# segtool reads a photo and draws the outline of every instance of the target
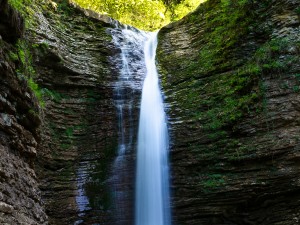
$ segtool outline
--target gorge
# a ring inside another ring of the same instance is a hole
[[[0,184],[0,224],[134,224],[134,214],[135,167],[138,123],[142,85],[146,71],[143,62],[143,52],[136,42],[135,29],[129,29],[110,18],[79,7],[66,1],[23,1],[24,10],[18,10],[5,0],[0,0]],[[162,28],[157,35],[158,40],[156,59],[161,88],[163,90],[170,135],[170,164],[172,224],[219,225],[297,225],[300,220],[300,159],[299,124],[300,104],[299,92],[300,56],[300,4],[298,0],[208,0],[187,16]]]

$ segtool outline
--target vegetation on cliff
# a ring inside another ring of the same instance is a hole
[[[289,58],[289,61],[279,60],[277,57],[287,48],[297,45],[296,41],[283,39],[284,38],[271,40],[254,52],[249,50],[244,57],[239,56],[239,46],[243,46],[243,42],[250,36],[255,34],[258,38],[264,38],[268,36],[268,30],[262,31],[258,20],[264,16],[257,16],[261,12],[272,5],[272,1],[268,1],[261,3],[250,0],[210,0],[201,7],[178,24],[189,24],[193,27],[187,31],[193,40],[191,44],[200,51],[191,53],[185,61],[184,57],[178,58],[175,54],[165,55],[158,49],[159,58],[163,65],[166,66],[177,64],[172,78],[166,76],[162,77],[164,85],[168,86],[172,82],[179,82],[183,81],[187,84],[192,85],[192,89],[183,89],[179,98],[183,105],[190,109],[191,116],[203,122],[203,129],[214,130],[234,124],[246,113],[252,111],[261,110],[262,104],[252,104],[264,95],[263,89],[260,85],[260,80],[265,72],[271,73],[280,70],[286,69],[293,59]],[[210,77],[222,73],[222,79],[215,79],[203,86],[206,76]],[[199,39],[195,38],[199,33],[199,24],[202,25],[205,33]],[[162,33],[167,32],[169,28],[163,28]]]
[[[258,224],[262,222],[268,224],[294,224],[294,213],[299,211],[299,203],[289,197],[289,193],[299,192],[299,185],[293,182],[293,174],[300,175],[295,160],[298,156],[299,136],[298,110],[300,62],[299,15],[299,0],[269,0],[265,1],[247,0],[209,0],[182,20],[160,29],[157,55],[163,88],[165,92],[173,144],[171,152],[171,161],[173,165],[175,218],[179,224]],[[278,198],[274,200],[274,189]],[[279,212],[274,219],[274,211]]]
[[[33,1],[33,5],[23,4],[24,16],[29,23],[22,39],[22,47],[23,51],[19,51],[18,42],[14,54],[16,58],[25,54],[27,60],[36,72],[30,74],[39,85],[47,110],[43,110],[42,139],[38,154],[38,163],[39,169],[42,189],[47,191],[44,196],[44,200],[49,218],[49,223],[58,224],[74,224],[78,218],[85,221],[98,221],[104,223],[111,219],[111,205],[107,185],[104,181],[108,175],[108,169],[116,150],[117,139],[114,124],[115,115],[113,110],[115,106],[107,101],[111,89],[105,87],[107,80],[112,79],[114,74],[110,71],[108,56],[112,54],[111,36],[105,29],[111,25],[102,21],[87,17],[82,11],[72,8],[67,1]],[[76,202],[74,190],[78,183],[80,178],[88,202]],[[78,216],[78,210],[86,207],[87,212]],[[81,171],[86,171],[88,179],[80,175]],[[32,9],[36,9],[32,15],[27,12]],[[73,203],[69,206],[70,198]]]
[[[299,0],[209,0],[187,17],[162,29],[159,35],[158,57],[162,78],[162,84],[169,107],[170,125],[174,139],[171,160],[173,167],[173,180],[175,216],[180,224],[279,224],[290,225],[299,220],[299,204],[294,200],[299,198],[299,145],[299,99],[300,81]],[[109,88],[104,88],[113,78],[109,62],[103,59],[116,53],[117,49],[110,49],[108,34],[99,22],[87,19],[82,13],[74,12],[64,0],[52,5],[49,0],[50,7],[44,12],[44,21],[39,21],[46,30],[30,30],[31,38],[41,42],[36,46],[24,38],[13,42],[6,59],[13,65],[20,84],[30,85],[38,97],[41,90],[33,81],[38,74],[41,79],[40,83],[52,90],[43,89],[49,94],[43,128],[45,132],[41,160],[44,160],[46,182],[42,184],[45,191],[48,214],[57,221],[67,224],[77,216],[75,206],[66,205],[74,198],[75,177],[79,162],[94,163],[91,182],[86,185],[87,194],[91,199],[91,205],[98,210],[94,215],[104,220],[111,213],[105,190],[107,183],[103,182],[107,175],[107,165],[112,161],[116,140],[114,107],[110,100]],[[120,11],[96,9],[116,18],[123,17],[136,22],[137,26],[143,26],[149,9],[157,21],[145,25],[144,29],[153,29],[176,18],[176,10],[183,1],[166,1],[162,3],[155,0],[141,8],[143,17],[131,17],[132,12],[121,11],[127,7],[131,10],[130,2],[116,1]],[[10,0],[11,4],[22,13],[29,28],[36,24],[33,0]],[[34,113],[30,102],[15,118],[32,128]],[[23,97],[12,101],[10,115],[16,101],[21,107],[23,99],[28,101],[25,87],[9,92]],[[38,48],[39,62],[34,62],[32,54]],[[158,4],[162,11],[155,11],[150,4]],[[20,143],[16,135],[13,146]],[[166,19],[162,22],[163,17],[159,12],[163,13]],[[93,218],[88,213],[84,218]],[[4,86],[13,82],[6,82]]]
[[[40,102],[40,106],[44,106],[43,96],[43,92],[39,86],[35,81],[36,75],[32,60],[32,50],[39,45],[33,45],[21,35],[18,40],[17,40],[9,54],[11,60],[17,65],[16,72],[18,79],[27,81],[27,84]],[[25,29],[33,26],[37,19],[34,15],[34,10],[35,6],[31,0],[9,0],[8,2],[22,17],[22,19],[15,17],[15,20],[21,20],[25,22]]]
[[[169,23],[176,20],[180,19],[189,12],[195,9],[199,4],[206,0],[138,0],[99,0],[95,1],[87,0],[73,0],[81,6],[85,8],[91,9],[102,14],[106,14],[113,18],[118,20],[125,24],[128,24],[144,30],[156,30]]]

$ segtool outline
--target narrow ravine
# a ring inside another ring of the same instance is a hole
[[[0,224],[53,225],[69,224],[76,225],[245,225],[253,224],[274,225],[300,225],[300,16],[300,0],[208,0],[180,20],[161,28],[158,34],[158,45],[155,53],[156,35],[125,26],[107,16],[75,5],[80,0],[48,0],[44,1],[22,0],[0,0]],[[123,16],[121,4],[139,18],[138,23],[154,26],[147,17],[155,14],[160,21],[163,16],[154,12],[153,6],[142,7],[145,2],[157,3],[186,2],[193,0],[175,1],[153,1],[149,0],[129,1],[110,0],[119,8],[115,12]],[[167,106],[167,129],[163,106]],[[86,5],[99,3],[82,0]],[[133,8],[145,10],[142,14]],[[135,7],[128,7],[130,1]]]

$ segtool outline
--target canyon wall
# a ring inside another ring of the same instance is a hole
[[[41,181],[41,188],[50,224],[93,224],[97,223],[114,224],[113,215],[111,185],[109,180],[111,173],[111,166],[116,154],[118,142],[118,133],[117,116],[113,98],[114,92],[114,83],[118,78],[117,68],[110,61],[110,57],[117,54],[119,50],[112,44],[112,36],[105,30],[113,26],[111,18],[97,18],[97,13],[88,17],[92,12],[72,8],[66,3],[60,3],[57,9],[48,9],[39,12],[38,17],[39,24],[34,26],[32,30],[28,31],[28,37],[31,43],[37,45],[34,49],[34,66],[38,75],[36,80],[45,93],[45,104],[42,128],[42,144],[38,158],[38,174]]]
[[[116,224],[113,204],[115,191],[112,187],[128,189],[130,201],[117,205],[124,211],[129,224],[132,219],[133,198],[132,194],[134,173],[134,151],[126,157],[126,172],[122,171],[125,175],[116,179],[112,178],[113,163],[116,156],[119,138],[117,109],[115,104],[116,92],[115,84],[119,77],[120,63],[120,48],[113,43],[109,29],[121,25],[108,17],[99,15],[91,11],[82,9],[76,5],[70,6],[67,1],[52,2],[48,1],[24,2],[20,11],[22,16],[3,0],[5,14],[1,14],[1,54],[1,82],[6,85],[1,86],[1,150],[4,154],[1,158],[1,202],[0,209],[2,222],[12,224],[21,224],[22,220],[26,224]],[[124,114],[123,128],[127,130],[136,129],[137,119],[129,122],[127,110]],[[136,93],[131,90],[122,90],[126,96],[133,95],[132,101],[138,106],[139,89]],[[134,118],[138,118],[138,109],[134,107],[130,112]],[[114,31],[120,31],[121,27]]]
[[[172,183],[174,224],[204,225],[221,224],[233,224],[294,225],[300,222],[300,185],[299,180],[300,174],[299,107],[300,41],[299,0],[253,1],[229,1],[209,0],[181,20],[161,29],[159,33],[158,62],[169,120],[172,144],[170,153],[172,173]]]
[[[22,62],[14,55],[15,47],[18,38],[20,38],[24,32],[24,21],[20,15],[5,1],[0,1],[0,105],[0,224],[30,224],[34,225],[47,223],[47,218],[39,189],[38,180],[35,170],[34,164],[40,144],[41,137],[39,128],[41,121],[38,115],[41,109],[34,94],[28,86],[28,82],[22,77],[22,74],[17,74],[16,70]]]
[[[174,224],[210,225],[215,224],[245,225],[252,224],[293,225],[299,223],[300,198],[299,193],[300,106],[300,39],[299,16],[300,6],[298,0],[232,1],[209,0],[184,18],[161,29],[157,53],[158,66],[161,76],[161,85],[164,93],[171,137],[170,159],[172,171],[172,201]],[[6,0],[0,0],[0,149],[0,224],[132,224],[133,216],[134,162],[135,158],[134,149],[125,159],[120,175],[126,167],[128,176],[117,178],[123,181],[117,184],[112,172],[119,141],[119,133],[115,86],[118,79],[120,66],[120,49],[113,43],[110,30],[117,22],[88,10],[72,7],[65,1],[54,2],[47,0],[26,3],[21,15],[8,5]],[[125,119],[123,126],[128,131],[137,128],[140,91],[125,89],[125,98],[133,96],[133,120]],[[118,207],[126,216],[120,221],[115,220],[118,215],[113,207],[114,195],[122,189],[128,190],[128,199]],[[130,64],[134,64],[138,57],[133,56]]]

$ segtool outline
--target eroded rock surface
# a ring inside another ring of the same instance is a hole
[[[63,11],[42,11],[37,14],[38,25],[33,27],[28,33],[29,40],[36,46],[34,50],[35,68],[38,75],[37,81],[47,96],[44,113],[42,128],[42,147],[38,154],[39,176],[42,182],[42,189],[50,224],[132,224],[133,216],[134,160],[135,136],[134,132],[137,128],[139,98],[141,86],[140,68],[134,68],[132,84],[123,87],[119,80],[120,72],[122,65],[120,53],[121,49],[112,39],[112,32],[122,36],[122,27],[118,22],[106,17],[100,16],[87,10],[67,6]],[[131,145],[120,168],[114,168],[118,163],[116,157],[120,140],[120,122],[123,130],[125,142]],[[117,109],[119,100],[125,101],[122,111],[122,122],[118,121]],[[135,65],[140,56],[130,58],[130,64]],[[127,40],[120,36],[120,45]],[[130,78],[125,83],[129,83]],[[119,195],[124,197],[115,197]]]
[[[162,29],[159,34],[158,60],[169,118],[172,144],[171,155],[173,206],[174,223],[199,225],[226,224],[242,225],[246,224],[295,225],[300,221],[299,145],[300,75],[299,0],[247,1],[229,1],[210,0],[184,19]],[[0,224],[47,224],[48,218],[50,224],[132,224],[133,197],[134,151],[127,155],[119,176],[110,177],[119,141],[115,86],[118,80],[120,65],[113,58],[120,55],[120,49],[114,44],[107,29],[118,23],[87,10],[70,8],[64,0],[55,4],[48,1],[38,2],[30,6],[33,11],[33,20],[24,35],[24,22],[21,16],[4,1],[0,1],[0,184]],[[24,62],[15,52],[26,42],[32,55],[32,66],[46,105],[42,109],[23,75],[23,71],[16,72]],[[119,190],[127,189],[129,195],[119,207],[129,216],[122,217],[122,221],[115,221],[111,186]],[[137,128],[139,87],[134,93],[126,87],[125,98],[133,94],[134,108],[123,112],[136,119],[125,119],[123,126],[128,131]],[[140,85],[139,69],[133,72],[138,76],[136,85]],[[123,168],[127,168],[129,176],[123,176]],[[139,60],[132,57],[132,66]],[[124,181],[114,185],[116,178]]]
[[[68,7],[69,11],[59,12],[49,11],[44,15],[41,11],[38,16],[40,24],[29,33],[35,33],[35,36],[30,37],[32,43],[39,44],[35,51],[35,67],[38,74],[38,83],[45,91],[47,96],[42,127],[42,145],[39,155],[39,176],[42,182],[42,189],[50,224],[93,224],[97,223],[110,224],[112,220],[112,213],[111,194],[106,181],[109,175],[110,167],[117,148],[117,134],[116,113],[113,101],[113,88],[111,84],[118,76],[112,72],[108,57],[116,51],[111,43],[111,36],[105,31],[111,24],[97,20],[89,19],[80,11]]]
[[[16,70],[22,77],[21,82],[12,77],[10,82],[23,84],[23,89],[18,92],[25,111],[22,115],[21,122],[30,131],[17,137],[11,130],[17,128],[21,130],[20,122],[10,115],[16,112],[16,103],[8,100],[6,88],[0,96],[6,111],[1,112],[1,125],[9,134],[3,142],[7,145],[10,135],[21,140],[13,143],[29,157],[30,169],[34,168],[28,176],[28,182],[39,180],[39,187],[36,181],[27,185],[39,194],[41,189],[44,206],[36,206],[43,214],[46,210],[50,224],[133,224],[135,144],[142,77],[140,65],[141,55],[131,55],[129,60],[131,69],[132,78],[118,81],[122,69],[121,46],[127,41],[120,30],[126,27],[110,18],[81,8],[72,3],[72,8],[67,1],[39,1],[31,4],[24,3],[23,15],[28,25],[23,38],[24,28],[18,29],[14,27],[24,23],[22,17],[5,2],[5,13],[0,15],[6,20],[1,20],[0,29],[5,39],[10,40],[14,46],[14,51],[5,54],[13,60],[21,61],[16,66],[3,64],[8,72],[13,74]],[[116,158],[120,141],[120,128],[124,133],[122,138],[127,149],[120,166],[120,160]],[[14,208],[10,203],[11,199],[0,204],[0,209],[11,219]],[[117,114],[119,101],[123,101],[122,108],[122,122]],[[37,106],[37,99],[28,87],[28,82],[39,98],[42,108]],[[34,101],[34,109],[27,110],[26,101]],[[5,180],[6,187],[13,186],[17,191],[22,188]],[[33,212],[42,218],[40,224],[46,221],[45,214],[40,215],[34,208]],[[119,40],[115,43],[112,39],[112,34],[118,36]],[[34,222],[28,220],[26,224],[34,224]],[[30,79],[38,83],[38,88]],[[4,171],[3,176],[9,176]],[[22,173],[22,169],[15,174]],[[36,197],[39,201],[41,196]]]
[[[28,86],[27,81],[16,74],[16,69],[20,61],[17,57],[12,61],[12,53],[15,49],[14,44],[24,31],[23,20],[18,12],[8,5],[6,1],[1,1],[0,4],[0,92],[0,224],[30,224],[34,225],[41,224],[47,224],[47,218],[42,200],[34,165],[40,142],[39,126],[41,122],[38,115],[40,109],[36,98]]]
[[[295,10],[300,6],[299,1],[287,0],[265,1],[248,1],[245,6],[234,1],[227,5],[223,1],[209,0],[181,21],[170,25],[162,29],[159,34],[158,59],[165,98],[168,109],[172,144],[171,157],[173,200],[173,212],[175,224],[200,224],[204,225],[219,224],[251,224],[294,225],[299,223],[300,195],[299,133],[300,129],[299,119],[299,83],[300,61],[299,16]]]

